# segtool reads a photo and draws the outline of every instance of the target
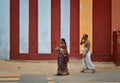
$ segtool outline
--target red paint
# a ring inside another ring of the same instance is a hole
[[[117,31],[113,31],[113,52],[112,59],[116,64],[117,61],[117,57],[118,59],[117,54]]]
[[[112,0],[112,29],[120,30],[120,10],[119,12],[120,8],[120,0]]]
[[[38,0],[29,0],[29,53],[32,54],[37,54],[38,52]]]
[[[30,15],[29,20],[29,53],[27,54],[20,54],[19,51],[19,0],[11,0],[10,3],[10,43],[10,55],[11,59],[24,60],[46,60],[57,59],[57,54],[54,50],[55,47],[59,44],[60,38],[60,23],[60,15],[60,0],[51,0],[51,39],[52,53],[50,54],[38,54],[38,0],[29,0],[29,9]],[[92,59],[96,61],[112,61],[111,56],[111,0],[93,0],[93,50]],[[79,53],[79,13],[79,6],[80,8],[79,0],[70,0],[70,40],[70,57],[72,57],[80,59],[81,57]]]
[[[17,57],[17,56],[19,53],[19,0],[10,0],[10,59],[12,59],[16,57]]]
[[[119,12],[120,6],[120,0],[112,0],[112,24],[113,38],[113,53],[112,57],[113,61],[117,64],[115,65],[120,65],[120,10]]]
[[[73,57],[78,57],[79,55],[79,0],[70,0],[70,56]]]
[[[117,64],[115,64],[120,66],[120,30],[117,35]]]
[[[113,31],[113,52],[112,59],[115,64],[116,62],[116,65],[120,65],[120,32],[116,30],[117,31]]]
[[[98,59],[98,57],[103,57],[103,61],[110,60],[111,60],[111,0],[93,0],[93,59],[97,61]],[[107,58],[104,58],[105,57]]]
[[[117,53],[120,57],[120,32],[118,32],[117,35],[117,50],[118,48]]]
[[[57,55],[55,51],[55,47],[58,46],[58,45],[60,41],[60,29],[61,25],[60,27],[61,22],[60,24],[60,16],[61,16],[60,12],[61,14],[60,9],[61,11],[60,7],[61,9],[60,4],[60,0],[51,0],[51,32],[52,30],[51,35],[51,40],[52,52],[51,56],[56,57]]]
[[[60,41],[60,0],[51,0],[51,24],[52,22],[51,27],[51,32],[52,30],[51,34],[52,38],[51,36],[52,53],[50,54],[38,54],[38,0],[30,0],[29,3],[29,21],[30,19],[29,24],[29,52],[28,54],[22,53],[20,55],[19,50],[19,42],[17,43],[15,43],[16,39],[14,39],[10,42],[12,42],[11,47],[12,51],[14,48],[13,46],[15,45],[17,47],[15,51],[13,52],[15,53],[11,53],[11,57],[13,57],[10,59],[21,60],[48,60],[55,59],[57,58],[57,54],[54,50],[57,45],[58,47],[58,45]],[[13,18],[15,12],[16,15],[16,11],[14,12],[12,12],[11,15],[11,19],[13,20],[12,22],[13,26],[15,25],[13,24],[16,20],[17,27],[16,25],[15,27],[11,29],[11,32],[16,30],[16,27],[18,28],[19,27],[18,23],[19,25],[19,18],[17,22],[15,17],[15,21]],[[17,8],[18,11],[19,7],[15,7],[15,6],[19,6],[17,5],[14,6],[13,5],[11,9],[14,10],[12,9]],[[14,2],[18,0],[14,0],[12,2],[11,0],[11,5],[14,4],[16,4],[16,2]],[[17,14],[17,17],[19,17],[19,11]],[[16,35],[12,35],[13,38]],[[16,37],[19,39],[19,36]],[[18,30],[17,28],[18,32],[19,32],[19,28]],[[15,55],[16,53],[16,57]]]
[[[18,57],[15,57],[12,59],[17,60],[53,60],[57,59],[50,54],[19,54]],[[57,56],[57,55],[56,54],[56,56]]]

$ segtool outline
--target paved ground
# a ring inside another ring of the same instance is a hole
[[[82,74],[84,73],[82,73],[69,75],[67,76],[52,76],[38,75],[22,75],[20,80],[19,83],[95,83],[93,82],[98,83],[98,82],[103,83],[113,83],[111,82],[115,83],[119,83],[120,81],[120,72],[96,72],[95,74],[87,73]]]
[[[67,76],[57,76],[51,75],[47,76],[43,74],[27,74],[17,75],[13,74],[9,75],[4,75],[2,76],[1,74],[0,79],[0,83],[120,83],[120,73],[119,71],[115,72],[117,71],[110,71],[108,72],[97,72],[93,74],[88,72],[86,73],[71,74]]]
[[[70,75],[66,76],[54,76],[55,73],[56,75],[56,67],[57,69],[56,61],[0,61],[0,83],[120,83],[120,68],[119,66],[115,66],[115,64],[111,62],[94,62],[95,68],[96,66],[96,73],[91,73],[88,71],[85,73],[80,73],[80,69],[82,68],[80,60],[71,60],[69,63],[69,67]]]

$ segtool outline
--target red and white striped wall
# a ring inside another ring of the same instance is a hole
[[[10,0],[10,36],[10,58],[13,59],[56,59],[56,53],[54,50],[55,47],[58,46],[60,39],[61,38],[65,38],[67,43],[68,51],[69,53],[72,52],[71,45],[70,45],[73,40],[74,44],[73,45],[75,49],[75,55],[78,55],[79,53],[79,17],[79,11],[77,11],[75,10],[79,10],[79,0],[76,1],[76,2],[68,0]],[[70,19],[71,19],[73,18],[75,24],[71,25],[71,23]],[[71,2],[74,2],[72,8]],[[74,13],[72,16],[71,12],[75,11]],[[74,37],[70,36],[72,35],[76,37]]]
[[[80,31],[80,0],[0,0],[0,59],[23,59],[32,60],[36,59],[36,60],[40,59],[44,60],[45,59],[56,59],[57,55],[55,51],[54,50],[55,47],[59,44],[60,38],[65,38],[66,40],[70,57],[74,57],[81,58],[79,50],[79,45],[80,39],[79,35]],[[93,0],[93,52],[93,59],[96,60],[102,60],[103,57],[105,57],[104,61],[105,60],[109,60],[110,62],[111,48],[111,30],[110,25],[111,27],[111,22],[110,20],[111,16],[110,11],[111,13],[111,4],[110,0]],[[100,44],[97,44],[99,40]],[[110,42],[107,41],[110,40]]]

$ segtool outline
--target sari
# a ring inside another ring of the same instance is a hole
[[[69,56],[67,50],[67,46],[63,45],[65,46],[59,46],[60,50],[58,52],[58,60],[57,65],[58,63],[57,75],[68,75],[69,73],[68,69],[67,64],[69,60]]]

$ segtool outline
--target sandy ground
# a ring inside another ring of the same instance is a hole
[[[9,60],[11,61],[0,60],[0,74],[39,74],[52,75],[56,73],[57,65],[57,61],[55,60],[44,60],[46,61],[38,60],[33,60],[35,61],[27,60],[28,61],[24,60],[26,61],[20,60],[22,61]],[[97,71],[97,72],[106,71],[120,71],[120,66],[115,66],[115,64],[111,62],[93,62]],[[70,73],[75,74],[79,73],[82,68],[82,65],[80,60],[70,60],[70,63],[69,61],[68,66]]]

